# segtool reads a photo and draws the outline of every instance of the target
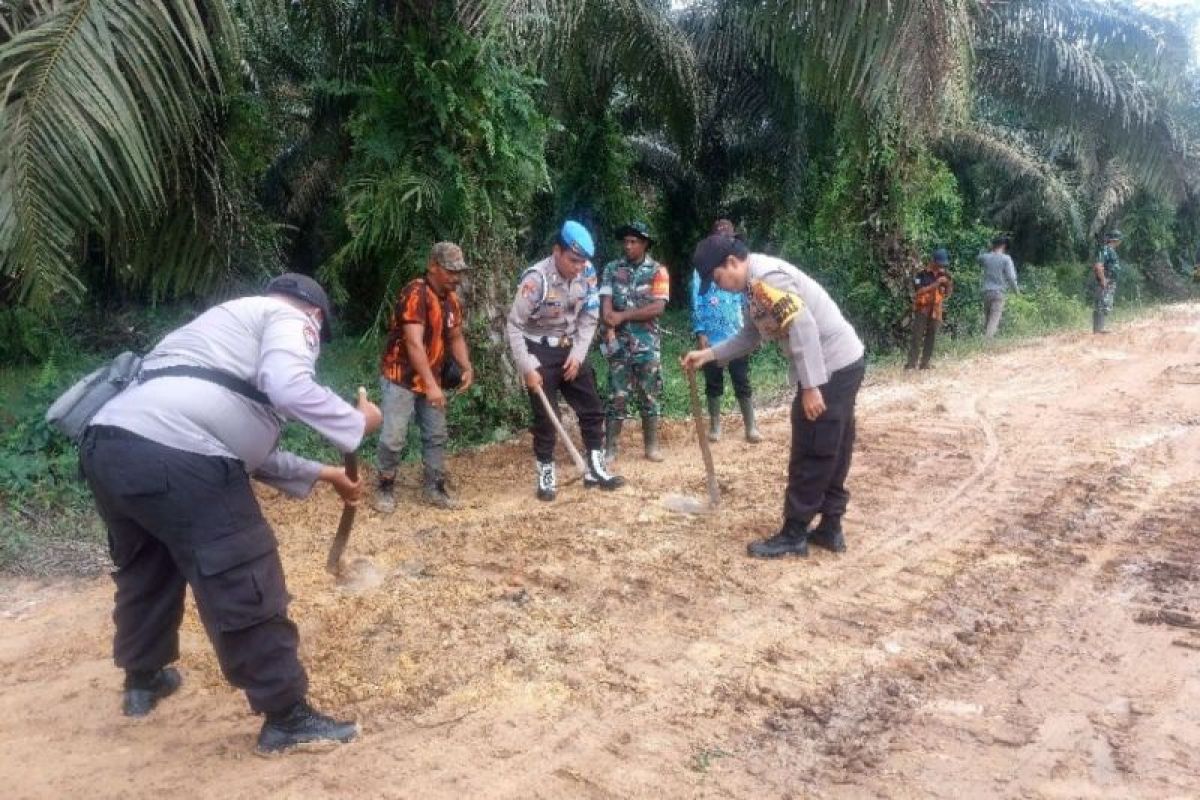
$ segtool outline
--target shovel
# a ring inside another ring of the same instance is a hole
[[[699,398],[696,376],[694,370],[685,370],[688,380],[693,419],[705,467],[707,483],[708,497],[707,505],[702,501],[692,497],[673,495],[664,498],[665,505],[672,510],[684,513],[702,513],[714,511],[719,507],[719,488],[716,477],[714,464],[704,424]]]
[[[576,477],[567,481],[562,485],[568,485],[575,482],[588,473],[586,462],[568,435],[542,388],[538,386],[535,391],[554,426],[561,441],[563,441],[579,473]]]
[[[329,573],[339,575],[341,571],[341,561],[344,554],[355,517],[356,507],[347,503],[343,507],[338,527],[327,557],[326,568]],[[358,465],[356,453],[345,453],[343,458],[346,475],[353,481],[358,481]],[[365,388],[359,387],[359,396],[363,397],[366,393]]]

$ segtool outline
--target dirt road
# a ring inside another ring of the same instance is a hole
[[[609,495],[569,486],[554,505],[534,504],[527,441],[458,457],[451,466],[469,509],[431,513],[406,504],[390,519],[363,511],[350,548],[378,568],[378,583],[339,590],[321,570],[339,510],[331,493],[306,505],[265,498],[280,539],[317,702],[359,718],[363,740],[332,752],[261,759],[250,754],[258,722],[222,680],[193,615],[184,623],[184,688],[144,722],[118,715],[119,676],[108,660],[110,586],[105,578],[70,585],[0,582],[0,784],[6,797],[482,797],[495,798],[806,797],[1195,797],[1200,790],[1200,307],[1187,305],[1122,328],[1110,336],[1066,335],[914,374],[874,370],[863,393],[846,555],[817,552],[808,561],[755,562],[743,556],[745,542],[777,525],[789,425],[783,410],[763,415],[764,444],[752,446],[731,435],[714,447],[726,503],[713,518],[675,515],[661,501],[670,492],[704,496],[703,467],[686,424],[667,428],[667,462],[620,461],[632,487]]]

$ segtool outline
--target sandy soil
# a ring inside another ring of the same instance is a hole
[[[771,532],[777,522],[789,426],[783,409],[763,415],[765,442],[754,447],[731,435],[714,447],[725,503],[715,516],[679,516],[662,504],[670,493],[704,496],[703,469],[688,425],[666,430],[668,462],[654,466],[637,457],[632,425],[620,464],[632,487],[608,495],[569,485],[552,506],[534,502],[527,440],[456,458],[451,465],[468,508],[451,514],[406,503],[388,519],[363,509],[349,549],[377,570],[377,580],[339,587],[321,569],[340,508],[328,492],[305,504],[263,495],[280,538],[317,704],[361,720],[362,741],[327,753],[258,758],[250,753],[259,722],[221,678],[194,616],[185,621],[182,691],[143,722],[119,716],[119,675],[108,660],[110,587],[106,578],[68,584],[0,581],[0,777],[6,797],[495,797],[499,798],[724,797],[1192,797],[1200,795],[1200,531],[1200,307],[1184,305],[1120,329],[1111,336],[1067,335],[914,374],[874,371],[862,395],[847,553],[772,563],[745,558],[745,541]]]

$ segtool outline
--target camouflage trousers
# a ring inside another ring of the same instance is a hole
[[[609,388],[606,414],[608,419],[623,419],[631,417],[629,400],[632,393],[636,395],[642,416],[653,417],[661,416],[661,401],[663,390],[663,380],[660,360],[628,359],[608,359]]]
[[[1110,313],[1113,309],[1117,287],[1117,282],[1114,278],[1107,281],[1106,286],[1102,288],[1097,281],[1094,285],[1094,309],[1097,313],[1106,314]]]

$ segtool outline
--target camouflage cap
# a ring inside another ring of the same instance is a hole
[[[615,232],[615,238],[619,239],[623,239],[627,236],[634,236],[642,239],[651,244],[655,242],[651,235],[649,226],[644,221],[633,221],[618,228]]]
[[[461,248],[455,243],[444,241],[436,244],[431,248],[430,259],[447,271],[458,272],[468,270],[469,266],[465,262]]]

